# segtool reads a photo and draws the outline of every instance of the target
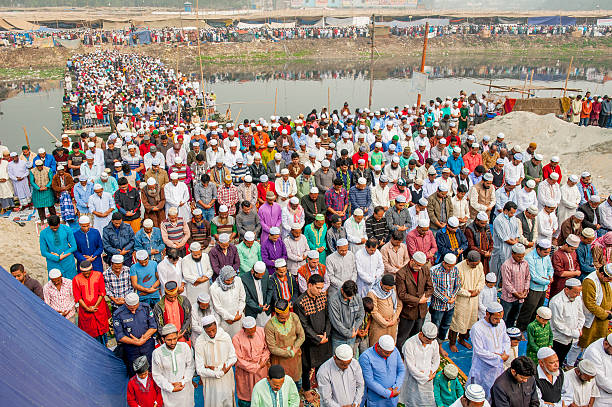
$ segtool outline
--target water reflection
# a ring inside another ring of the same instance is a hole
[[[0,82],[0,101],[16,96],[30,94],[36,94],[54,89],[59,89],[62,85],[61,81],[57,80],[17,80],[13,81],[4,81]]]

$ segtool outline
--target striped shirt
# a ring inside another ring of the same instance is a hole
[[[232,181],[234,185],[239,185],[243,183],[244,177],[248,174],[246,173],[250,173],[248,167],[244,165],[243,165],[239,167],[237,163],[236,166],[235,164],[231,169],[231,171]]]
[[[184,229],[185,227],[183,218],[178,217],[175,225],[168,220],[162,222],[160,229],[165,229],[168,239],[174,241],[180,241],[185,235]]]
[[[455,303],[450,304],[448,303],[449,297],[451,298],[455,297],[460,288],[460,283],[458,270],[456,266],[455,266],[449,271],[445,269],[441,263],[430,269],[434,290],[431,302],[431,308],[438,311],[447,311],[455,307]]]
[[[113,271],[111,267],[106,269],[103,274],[105,285],[107,295],[111,297],[118,298],[125,298],[126,295],[134,291],[131,283],[130,274],[130,268],[124,265],[118,277]]]

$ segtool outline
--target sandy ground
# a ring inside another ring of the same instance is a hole
[[[580,174],[584,171],[589,171],[600,195],[607,196],[612,192],[612,173],[611,169],[612,149],[612,129],[603,129],[591,126],[584,128],[564,121],[557,118],[552,114],[542,116],[527,112],[514,112],[486,122],[476,127],[477,138],[481,139],[484,135],[490,135],[493,141],[499,132],[504,132],[508,146],[519,144],[524,151],[530,142],[538,143],[537,151],[544,156],[544,164],[548,163],[551,156],[558,154],[564,178],[570,174]]]
[[[11,265],[15,263],[19,263],[23,264],[30,277],[35,278],[42,284],[48,282],[46,261],[40,254],[39,240],[36,231],[35,222],[25,222],[25,226],[21,227],[16,223],[10,220],[2,218],[0,221],[0,236],[4,237],[0,241],[0,265],[8,271]]]

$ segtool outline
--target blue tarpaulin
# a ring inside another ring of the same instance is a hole
[[[3,361],[0,365],[0,384],[3,406],[62,406],[66,407],[99,406],[126,406],[127,373],[123,362],[107,349],[47,305],[14,278],[0,266],[0,310],[0,343],[3,355]]]
[[[566,26],[571,25],[576,25],[576,17],[558,16],[549,16],[547,17],[529,17],[527,21],[528,25],[562,25]]]

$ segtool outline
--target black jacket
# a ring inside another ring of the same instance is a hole
[[[601,218],[599,210],[599,206],[594,210],[590,205],[588,201],[578,207],[577,211],[583,212],[585,216],[582,222],[582,228],[590,228],[596,231],[597,229],[597,224],[600,223]],[[597,222],[595,224],[595,215],[597,215]]]
[[[141,197],[139,191],[135,188],[128,185],[128,188],[126,192],[124,192],[119,189],[115,192],[114,197],[115,203],[119,212],[123,215],[123,220],[127,221],[131,221],[140,218]],[[132,216],[127,216],[126,213],[128,211],[136,211]]]
[[[537,394],[535,381],[535,377],[530,377],[526,383],[518,383],[511,374],[509,368],[496,379],[491,389],[491,407],[539,407],[539,398]]]
[[[250,271],[241,273],[240,276],[242,282],[245,290],[246,296],[245,316],[250,316],[254,318],[264,310],[260,307],[256,288],[255,287],[255,282],[252,274]],[[272,287],[269,276],[266,270],[261,281],[261,287],[263,299],[263,305],[270,305],[269,310],[265,313],[269,315],[272,309],[272,305],[271,301],[272,297]]]

